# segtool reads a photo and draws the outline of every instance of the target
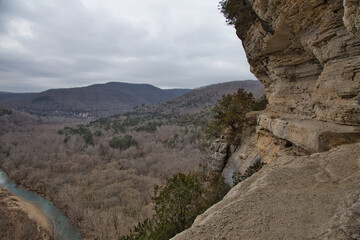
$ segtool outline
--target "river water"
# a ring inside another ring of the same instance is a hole
[[[34,204],[42,211],[46,214],[51,221],[58,234],[62,239],[67,240],[81,240],[81,235],[77,231],[70,223],[67,217],[48,200],[36,194],[26,190],[17,187],[15,183],[9,179],[7,175],[4,171],[0,169],[0,185],[4,187],[13,194],[18,196]]]

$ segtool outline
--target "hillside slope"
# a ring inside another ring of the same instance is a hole
[[[27,95],[23,98],[19,99],[20,96],[14,95],[19,98],[12,101],[8,101],[3,104],[7,106],[19,110],[41,114],[53,115],[92,116],[102,116],[125,112],[130,110],[134,107],[144,104],[152,104],[165,101],[176,97],[188,91],[187,89],[173,89],[165,90],[146,84],[135,84],[114,82],[92,85],[87,87],[64,89],[54,89],[45,91],[37,94]]]
[[[241,81],[234,81],[215,84],[210,85],[195,89],[187,93],[176,98],[163,103],[157,104],[153,106],[147,108],[146,110],[161,113],[165,113],[174,112],[182,114],[192,114],[200,112],[206,110],[210,110],[222,96],[235,93],[239,88],[243,88],[247,92],[253,93],[254,97],[257,98],[261,97],[264,93],[264,87],[260,81],[254,80],[243,80]]]
[[[12,93],[4,92],[0,92],[0,103],[12,101],[25,98],[25,97],[29,97],[35,94],[36,93]]]

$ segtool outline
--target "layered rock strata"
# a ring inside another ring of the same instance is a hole
[[[239,37],[243,43],[252,71],[264,85],[269,102],[267,111],[259,114],[257,118],[258,129],[267,131],[275,137],[285,141],[279,145],[286,146],[292,144],[310,153],[327,151],[341,144],[352,143],[360,140],[360,44],[359,31],[360,24],[359,1],[350,0],[342,2],[338,0],[328,1],[242,0],[237,0],[238,14],[235,18],[235,26]],[[235,154],[226,159],[212,158],[212,165],[222,166],[227,170],[226,176],[245,162],[253,162],[255,159],[243,158],[244,161],[237,161],[238,156],[244,155],[244,147],[249,144],[247,139]],[[256,158],[272,161],[268,156],[270,152],[260,151]],[[261,141],[258,136],[254,141]],[[254,144],[248,147],[253,148]]]
[[[360,125],[360,39],[355,36],[359,36],[359,1],[321,1],[307,0],[303,1],[287,0],[240,0],[244,4],[251,7],[248,11],[252,12],[253,17],[249,20],[245,20],[239,17],[236,24],[237,34],[242,40],[252,71],[264,85],[269,101],[269,110],[281,114],[293,115],[297,119],[313,119],[351,125]]]
[[[193,226],[188,230],[178,235],[173,239],[351,239],[360,239],[360,142],[360,99],[360,4],[358,0],[305,1],[287,0],[229,0],[235,3],[237,15],[234,20],[238,36],[242,41],[252,71],[265,87],[269,103],[266,111],[249,115],[250,123],[245,127],[240,146],[231,146],[226,141],[226,137],[213,145],[214,154],[210,159],[210,169],[222,173],[228,183],[232,183],[231,177],[234,171],[244,172],[246,168],[258,161],[269,163],[256,174],[234,187],[224,199],[197,218]]]
[[[360,140],[360,126],[354,126],[342,125],[329,122],[310,120],[301,120],[290,118],[286,118],[286,116],[276,117],[270,112],[264,112],[258,116],[258,124],[261,128],[270,132],[275,136],[279,138],[288,140],[296,145],[301,147],[312,153],[327,151],[339,145],[347,143],[353,143]]]

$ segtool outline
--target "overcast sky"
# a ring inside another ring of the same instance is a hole
[[[108,0],[0,0],[0,91],[25,92],[40,91],[52,88],[68,88],[115,81],[137,83],[147,83],[163,88],[194,88],[215,83],[235,80],[256,79],[251,73],[240,41],[236,36],[234,28],[226,25],[225,20],[217,8],[218,0]]]

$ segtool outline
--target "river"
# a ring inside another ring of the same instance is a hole
[[[4,171],[0,169],[0,185],[4,187],[13,194],[18,196],[36,205],[51,221],[53,224],[55,230],[56,228],[57,235],[61,238],[65,240],[82,240],[81,236],[77,230],[71,225],[68,219],[63,212],[58,209],[48,200],[36,194],[26,190],[17,187],[15,183],[11,180],[10,180],[8,176]]]

